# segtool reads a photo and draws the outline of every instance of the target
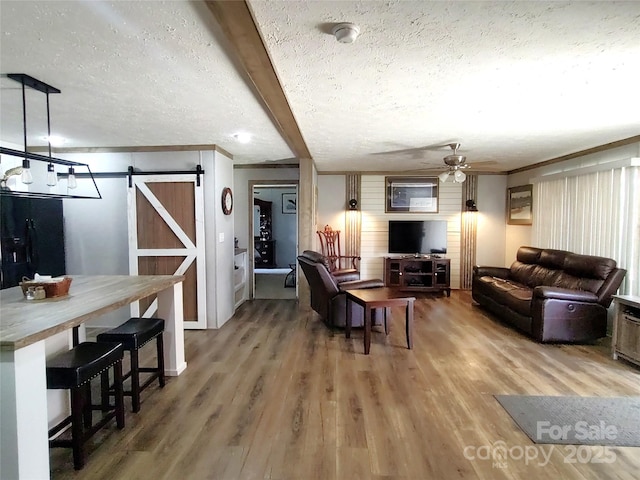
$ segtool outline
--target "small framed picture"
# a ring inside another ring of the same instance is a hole
[[[531,225],[532,221],[533,213],[532,209],[533,205],[532,188],[532,184],[508,188],[507,211],[507,223],[511,225]]]
[[[282,214],[295,214],[297,211],[297,197],[296,193],[282,193]]]

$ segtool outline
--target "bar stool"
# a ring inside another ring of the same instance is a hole
[[[125,422],[122,380],[122,372],[123,346],[118,343],[83,342],[71,349],[48,360],[46,368],[47,389],[70,389],[71,405],[71,415],[49,430],[49,447],[64,447],[73,449],[74,469],[79,470],[84,467],[86,454],[84,445],[97,431],[115,417],[118,429],[124,428]],[[101,405],[91,405],[91,380],[99,375],[108,379],[108,371],[113,366],[115,405],[110,405],[108,395]],[[71,440],[55,438],[51,438],[71,423]],[[103,418],[94,425],[92,424],[92,410],[102,410]]]
[[[131,369],[123,377],[123,381],[131,377],[131,390],[125,390],[123,395],[132,397],[132,411],[137,413],[140,409],[140,393],[157,378],[161,388],[165,386],[164,369],[164,359],[163,342],[164,320],[156,318],[143,318],[133,317],[121,325],[97,336],[97,342],[121,342],[125,350],[129,351],[131,360]],[[157,366],[153,368],[147,367],[143,368],[139,366],[138,350],[156,337],[157,359]],[[149,373],[153,374],[140,386],[140,373]],[[103,387],[103,395],[105,390]]]

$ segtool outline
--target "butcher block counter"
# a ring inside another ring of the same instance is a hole
[[[185,276],[177,275],[124,276],[74,276],[67,296],[35,300],[25,300],[20,286],[0,291],[0,391],[1,395],[0,416],[0,460],[2,467],[2,477],[17,479],[49,478],[49,459],[47,413],[45,340],[60,332],[82,325],[86,321],[122,307],[153,294],[157,294],[158,309],[156,315],[165,320],[164,344],[166,375],[178,376],[186,367],[184,348],[182,285]]]

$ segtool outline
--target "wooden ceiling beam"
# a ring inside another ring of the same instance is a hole
[[[215,18],[227,40],[234,50],[238,60],[243,67],[249,80],[250,80],[282,136],[295,155],[299,158],[312,158],[283,90],[263,41],[257,28],[248,5],[244,0],[237,1],[221,0],[208,0],[204,2]]]

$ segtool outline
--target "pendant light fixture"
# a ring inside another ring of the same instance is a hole
[[[5,196],[40,198],[102,198],[99,191],[92,172],[87,164],[56,158],[52,156],[50,116],[49,93],[61,93],[60,90],[21,72],[20,74],[6,74],[7,77],[20,83],[22,87],[23,129],[24,152],[0,146],[0,153],[9,157],[17,157],[22,166],[16,164],[3,173],[0,195]],[[46,94],[48,156],[28,152],[26,104],[26,86]],[[84,184],[80,194],[68,192],[78,187],[76,170],[80,170],[83,176],[92,180]],[[68,169],[69,175],[66,184],[60,184],[56,170],[56,165],[61,165]],[[20,174],[21,183],[25,185],[22,190],[18,188],[11,189],[8,184],[9,177]],[[37,170],[34,176],[33,169]],[[87,192],[93,195],[84,194]]]
[[[32,184],[33,182],[33,178],[30,167],[30,162],[29,160],[25,158],[22,162],[22,168],[21,179],[22,183],[27,184]]]
[[[77,179],[76,181],[75,171],[73,167],[69,167],[68,172],[68,176],[67,185],[69,189],[76,189],[77,187]]]
[[[53,163],[49,163],[47,167],[47,185],[50,186],[56,186],[57,184],[57,175],[55,171]]]

